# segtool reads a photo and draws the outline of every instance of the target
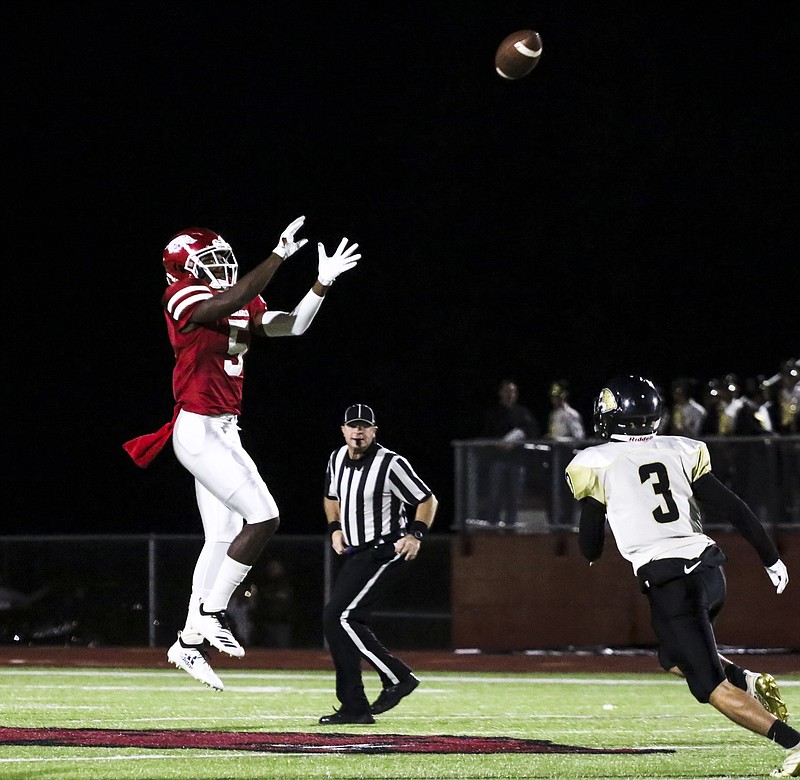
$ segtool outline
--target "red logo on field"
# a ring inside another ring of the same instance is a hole
[[[361,753],[365,754],[398,753],[480,754],[499,753],[639,754],[656,753],[674,753],[671,749],[638,748],[595,748],[554,743],[547,740],[536,740],[502,737],[378,734],[228,732],[218,731],[74,729],[22,728],[0,728],[0,745],[77,747],[242,750],[277,753]]]

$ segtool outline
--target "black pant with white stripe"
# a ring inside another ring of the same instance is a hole
[[[407,678],[412,670],[387,650],[369,627],[368,620],[376,603],[396,581],[402,567],[409,563],[397,555],[391,542],[387,542],[348,554],[335,578],[330,599],[325,607],[323,620],[324,630],[336,671],[336,694],[344,711],[361,713],[368,711],[369,705],[364,689],[361,663],[363,659],[372,665],[380,677],[384,688]]]

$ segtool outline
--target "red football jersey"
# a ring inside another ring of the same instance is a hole
[[[222,320],[204,324],[187,333],[181,333],[197,304],[216,294],[209,286],[196,279],[183,279],[169,286],[162,298],[170,341],[174,351],[176,363],[173,372],[173,393],[177,405],[190,412],[209,415],[229,413],[240,414],[244,371],[243,360],[251,341],[253,324],[257,317],[268,309],[264,301],[259,295],[244,307]]]

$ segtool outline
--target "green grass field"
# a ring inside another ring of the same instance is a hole
[[[520,753],[366,754],[311,748],[312,754],[293,749],[285,753],[244,750],[190,749],[179,747],[102,747],[0,744],[0,778],[7,780],[49,778],[114,780],[188,778],[199,780],[254,778],[762,778],[783,759],[782,749],[731,724],[710,707],[695,703],[684,683],[665,674],[611,675],[520,675],[417,672],[423,684],[396,708],[379,717],[375,726],[318,727],[317,718],[333,710],[333,676],[327,672],[240,671],[224,673],[226,692],[212,693],[178,670],[0,668],[0,727],[18,728],[300,733],[312,744],[320,734],[348,734],[355,744],[362,735],[459,735],[537,740],[584,748],[658,748],[675,752],[632,754]],[[792,713],[800,713],[800,674],[778,680]],[[369,695],[376,695],[376,676],[366,674]]]

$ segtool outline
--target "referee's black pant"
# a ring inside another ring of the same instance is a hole
[[[362,713],[369,710],[369,703],[364,690],[362,675],[362,658],[372,665],[380,677],[383,688],[387,687],[407,678],[411,671],[408,666],[389,652],[374,634],[367,622],[376,603],[392,586],[401,570],[409,562],[395,554],[393,542],[386,542],[347,554],[333,584],[331,596],[324,609],[323,626],[336,671],[336,694],[344,712]]]

